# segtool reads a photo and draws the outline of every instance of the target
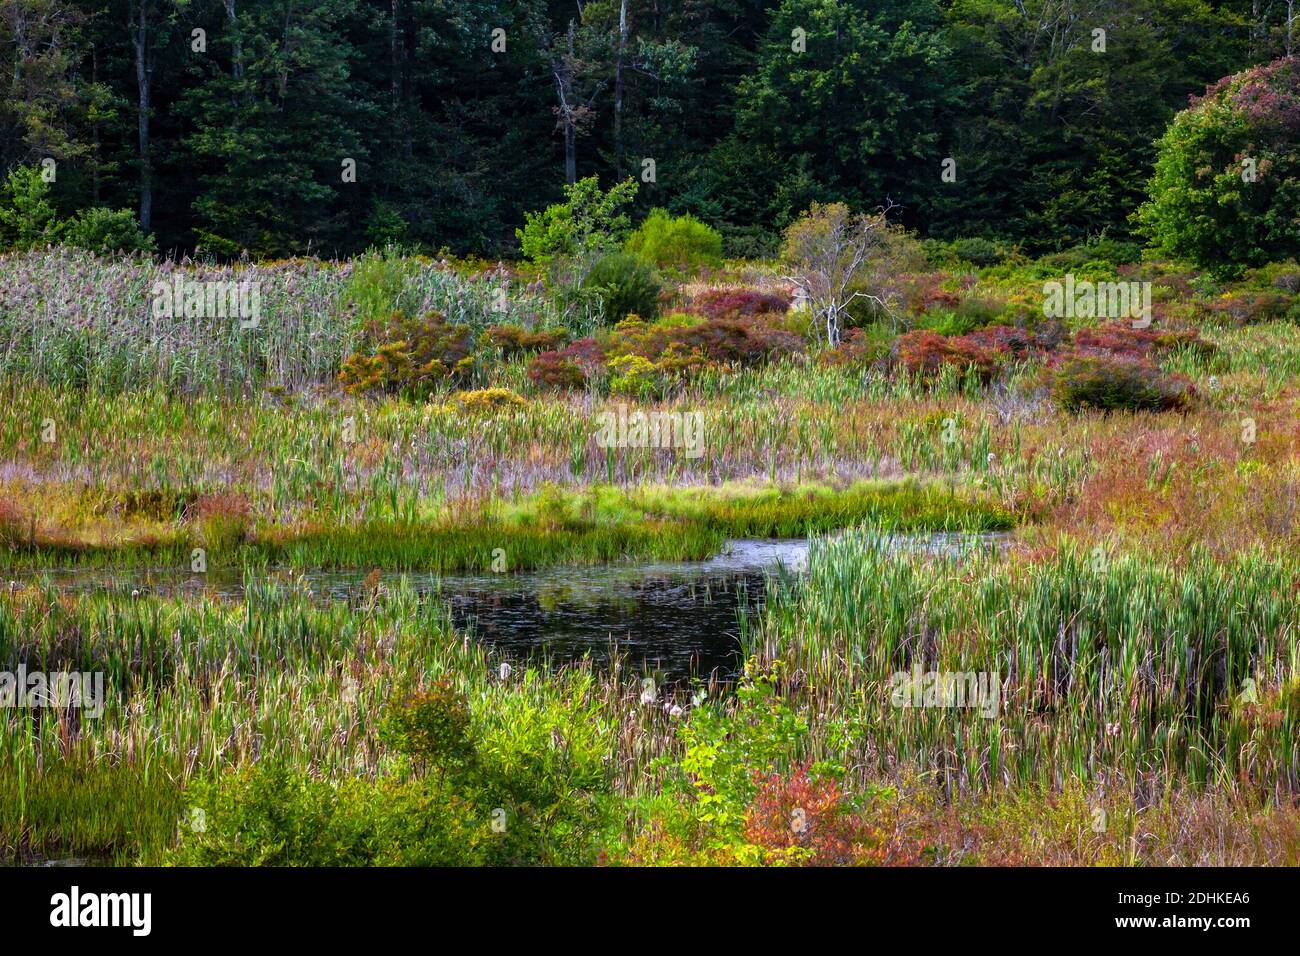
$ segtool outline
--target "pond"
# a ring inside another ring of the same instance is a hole
[[[405,575],[418,592],[438,595],[448,604],[454,624],[512,659],[544,659],[558,664],[588,655],[601,667],[618,657],[639,674],[654,675],[659,682],[673,682],[692,677],[726,682],[735,677],[741,666],[741,636],[745,621],[760,611],[771,579],[795,580],[807,565],[808,540],[732,540],[720,554],[706,561],[566,567],[497,575]],[[57,588],[78,591],[102,588],[124,591],[140,588],[157,593],[203,593],[239,598],[243,579],[233,574],[184,575],[173,572],[111,572],[100,570],[70,569],[40,572]],[[362,571],[316,570],[296,573],[320,596],[343,601],[356,596],[367,573]],[[891,537],[894,547],[931,553],[953,553],[975,537],[955,533]],[[392,583],[404,575],[394,572],[381,577]],[[981,534],[980,540],[996,540],[1002,536]]]

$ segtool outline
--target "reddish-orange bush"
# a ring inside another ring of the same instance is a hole
[[[759,782],[759,789],[749,808],[745,830],[746,839],[752,844],[770,851],[774,859],[814,866],[846,865],[914,865],[921,860],[922,846],[908,835],[905,828],[873,819],[854,810],[835,780],[828,778],[812,779],[807,766],[803,766],[787,777],[774,774]]]
[[[987,350],[1003,357],[1018,359],[1031,355],[1048,353],[1055,349],[1065,334],[1059,322],[1049,320],[1032,330],[1015,326],[991,325],[975,330],[959,338],[962,342]]]
[[[908,313],[919,316],[935,308],[950,310],[955,309],[961,300],[961,292],[945,290],[942,285],[951,278],[949,274],[942,272],[926,272],[903,277],[902,297]],[[969,285],[968,281],[963,281],[963,285]]]
[[[1293,296],[1281,293],[1264,292],[1260,293],[1243,291],[1210,302],[1205,308],[1212,315],[1240,325],[1279,320],[1287,317],[1296,302]]]
[[[960,372],[965,373],[971,370],[983,381],[991,379],[997,368],[998,362],[995,353],[989,349],[973,343],[964,337],[946,336],[934,332],[917,330],[900,335],[894,344],[894,356],[899,365],[910,373],[925,379],[935,377],[945,365],[954,366]]]
[[[1180,347],[1187,347],[1207,355],[1213,352],[1214,346],[1201,338],[1195,329],[1138,329],[1126,324],[1112,324],[1080,329],[1074,336],[1073,345],[1076,352],[1083,354],[1105,354],[1135,358],[1153,358]]]
[[[595,372],[602,367],[605,359],[604,349],[594,338],[579,339],[560,350],[544,351],[535,356],[529,364],[527,373],[530,379],[537,384],[560,389],[576,389],[585,387]]]
[[[608,345],[608,355],[635,354],[654,362],[670,352],[680,355],[698,355],[710,362],[724,364],[758,365],[784,355],[791,355],[803,350],[803,338],[761,318],[708,320],[695,325],[667,327],[630,319],[618,325],[611,333]]]

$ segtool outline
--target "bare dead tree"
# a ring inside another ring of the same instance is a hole
[[[826,205],[814,204],[804,216],[786,230],[782,259],[790,272],[783,277],[795,285],[825,329],[827,344],[834,348],[840,341],[840,331],[849,306],[858,299],[865,299],[888,317],[897,330],[898,320],[888,289],[888,278],[899,271],[905,256],[905,242],[900,230],[888,222],[887,213],[898,207],[889,200],[876,214],[852,213],[843,202]]]

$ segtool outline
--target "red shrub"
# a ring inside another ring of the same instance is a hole
[[[1241,325],[1284,319],[1291,310],[1294,300],[1291,296],[1280,293],[1263,292],[1265,293],[1240,292],[1214,301],[1206,305],[1206,310],[1211,314]]]
[[[921,315],[935,308],[954,310],[961,300],[961,292],[945,290],[940,286],[951,277],[945,272],[928,272],[904,277],[902,297],[908,311],[914,315]]]
[[[528,367],[528,376],[534,383],[561,389],[576,389],[585,387],[595,372],[603,366],[605,355],[604,350],[595,339],[586,338],[575,341],[562,349],[541,352],[532,359]]]
[[[760,315],[785,315],[791,302],[788,297],[749,289],[711,289],[694,296],[693,310],[711,319],[735,319]]]
[[[688,327],[673,329],[669,334],[669,339],[689,351],[697,350],[712,362],[756,365],[770,361],[782,355],[790,355],[803,351],[804,342],[801,336],[756,319],[719,319]]]
[[[991,379],[997,367],[997,358],[993,351],[969,341],[964,337],[952,337],[929,331],[912,331],[899,336],[894,345],[894,355],[899,364],[910,373],[925,379],[935,377],[945,365],[951,365],[964,373],[972,369],[980,379],[986,381]]]
[[[1122,324],[1110,324],[1080,329],[1074,336],[1073,345],[1076,353],[1122,356],[1133,358],[1153,358],[1181,346],[1190,346],[1206,354],[1213,352],[1213,345],[1199,338],[1199,333],[1193,329],[1176,330],[1166,329],[1138,329]]]
[[[1020,359],[1030,355],[1047,353],[1055,349],[1064,333],[1059,323],[1051,322],[1033,330],[1005,325],[990,325],[973,331],[959,338],[965,343],[1009,358]]]
[[[708,320],[697,325],[668,327],[646,324],[640,320],[626,319],[611,332],[608,345],[608,355],[636,354],[654,363],[670,351],[676,355],[697,355],[710,362],[727,364],[758,365],[778,357],[803,351],[803,338],[761,318]]]
[[[759,789],[748,810],[745,833],[748,842],[788,859],[791,851],[802,851],[794,858],[804,865],[821,866],[853,864],[914,865],[920,861],[920,849],[897,828],[886,828],[853,810],[836,781],[825,778],[813,781],[806,767],[801,767],[787,778],[774,774],[759,782]]]

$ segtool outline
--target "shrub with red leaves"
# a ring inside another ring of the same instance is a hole
[[[708,320],[695,325],[667,327],[630,319],[621,323],[611,332],[608,344],[608,355],[635,354],[655,363],[670,352],[679,355],[699,355],[709,362],[753,366],[802,351],[804,344],[802,337],[772,324],[763,318]]]
[[[694,297],[693,310],[710,319],[722,319],[731,320],[762,315],[784,315],[789,309],[790,299],[785,296],[748,289],[709,289]]]
[[[713,362],[753,366],[771,361],[782,355],[792,355],[803,350],[804,342],[801,336],[757,319],[721,319],[706,322],[699,325],[674,329],[669,334],[669,342],[678,344],[688,351],[697,350]]]
[[[951,365],[963,374],[972,369],[982,382],[991,379],[997,369],[998,361],[994,352],[963,337],[947,336],[931,331],[917,330],[900,335],[894,344],[894,355],[898,363],[910,373],[923,379],[934,378],[945,365]]]
[[[909,313],[919,316],[933,309],[954,310],[962,300],[961,292],[945,290],[941,285],[951,277],[945,272],[926,272],[905,277],[902,295],[905,306]]]
[[[1294,300],[1291,296],[1280,293],[1262,293],[1240,292],[1211,302],[1204,307],[1211,314],[1239,325],[1244,325],[1285,319],[1292,309]]]
[[[758,781],[759,789],[748,809],[745,831],[747,841],[770,852],[776,858],[809,866],[858,865],[914,865],[920,861],[921,848],[894,827],[885,828],[852,808],[835,779],[823,778],[814,780],[805,765],[786,778],[775,774]]]
[[[528,367],[528,376],[534,383],[560,389],[576,389],[585,387],[595,372],[604,365],[605,355],[603,348],[594,338],[578,339],[562,349],[541,352],[532,359]]]
[[[1108,411],[1117,410],[1140,410],[1161,411],[1182,409],[1188,405],[1196,394],[1189,380],[1182,376],[1165,374],[1152,362],[1144,358],[1103,353],[1073,353],[1054,361],[1045,371],[1053,398],[1062,408],[1072,411],[1087,407]]]
[[[1211,354],[1214,350],[1213,344],[1201,339],[1198,332],[1193,329],[1138,329],[1122,324],[1109,324],[1081,329],[1074,336],[1073,344],[1075,352],[1082,354],[1099,354],[1143,359],[1157,357],[1179,347],[1190,347],[1203,354]]]
[[[1006,358],[1021,359],[1031,355],[1048,353],[1054,350],[1065,334],[1059,322],[1049,320],[1032,330],[1015,326],[991,325],[975,330],[960,337],[961,342],[989,351]]]

